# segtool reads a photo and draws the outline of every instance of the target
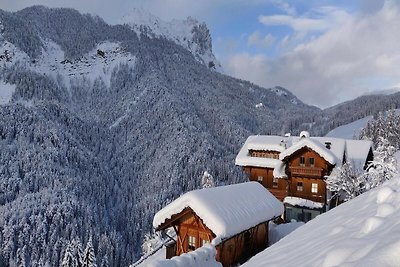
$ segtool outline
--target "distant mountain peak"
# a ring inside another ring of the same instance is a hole
[[[163,20],[143,9],[137,8],[131,10],[128,14],[123,17],[121,23],[130,26],[138,35],[145,34],[151,37],[162,37],[172,41],[190,51],[198,61],[210,68],[218,71],[222,70],[221,65],[213,53],[212,48],[212,39],[208,28],[205,23],[201,23],[193,17],[188,17],[184,20],[180,20],[174,19],[168,22]]]

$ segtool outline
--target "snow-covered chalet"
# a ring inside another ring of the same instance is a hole
[[[336,199],[332,198],[331,192],[327,190],[325,180],[331,173],[333,169],[347,162],[352,164],[353,168],[361,170],[366,168],[368,162],[373,159],[372,142],[365,140],[351,140],[328,137],[311,137],[308,132],[304,131],[298,136],[269,136],[263,135],[249,136],[236,158],[235,164],[242,167],[249,176],[249,180],[256,181],[260,183],[285,204],[285,221],[293,219],[307,222],[323,212],[337,205]]]
[[[177,237],[169,236],[175,241],[167,246],[166,259],[196,250],[207,243],[216,248],[216,260],[224,266],[233,266],[238,263],[242,263],[267,247],[269,221],[280,216],[284,211],[283,204],[267,190],[257,182],[249,182],[245,183],[197,190],[186,193],[166,206],[155,215],[152,226],[158,231],[163,231],[165,236],[167,229],[173,228]]]

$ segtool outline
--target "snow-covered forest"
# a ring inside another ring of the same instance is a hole
[[[253,134],[283,134],[287,132],[298,133],[306,128],[315,134],[322,134],[343,123],[382,111],[400,106],[400,94],[390,96],[368,97],[325,110],[306,105],[285,89],[279,87],[267,89],[219,73],[198,61],[191,51],[165,38],[149,37],[143,27],[141,33],[127,25],[110,26],[100,18],[81,14],[71,9],[52,9],[36,6],[13,13],[0,11],[0,82],[15,89],[11,98],[0,105],[0,266],[59,266],[68,259],[69,251],[82,250],[90,243],[98,266],[127,266],[139,258],[142,252],[141,247],[145,234],[151,231],[151,221],[157,210],[184,192],[202,186],[203,172],[207,170],[214,182],[207,178],[206,184],[222,185],[245,180],[240,168],[234,167],[234,158],[247,137]],[[197,38],[207,32],[202,26],[195,28],[203,32],[194,35],[199,42],[210,38]],[[98,67],[97,77],[90,71]]]

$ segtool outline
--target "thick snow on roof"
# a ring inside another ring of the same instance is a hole
[[[307,207],[308,208],[315,209],[319,209],[323,207],[325,205],[322,203],[316,202],[306,199],[295,197],[285,197],[283,203],[289,204],[293,206]]]
[[[320,267],[335,266],[400,266],[400,177],[398,176],[385,184],[361,195],[354,199],[318,216],[248,261],[243,267],[273,266],[316,266]],[[290,254],[281,252],[290,250]]]
[[[222,240],[233,236],[241,232],[282,214],[284,209],[283,204],[278,200],[267,190],[257,182],[249,182],[245,183],[231,185],[197,190],[186,193],[168,205],[157,213],[154,218],[153,223],[155,229],[172,216],[179,213],[189,206],[203,221],[206,225],[216,236],[212,243],[217,245]]]
[[[281,152],[285,150],[285,146],[280,144],[282,140],[286,141],[288,137],[276,136],[260,136],[249,136],[240,151],[235,160],[235,164],[241,166],[250,166],[270,168],[275,168],[276,165],[280,163],[280,161],[276,159],[269,158],[251,157],[249,154],[249,150],[255,150],[274,151]]]
[[[326,148],[325,145],[321,144],[321,143],[314,139],[308,138],[303,138],[284,151],[279,155],[279,159],[282,160],[291,155],[297,151],[305,147],[307,147],[313,150],[317,153],[327,161],[333,165],[334,165],[339,161],[335,155],[333,154],[331,150]]]
[[[197,249],[194,251],[177,256],[170,259],[158,260],[151,262],[145,266],[150,267],[206,267],[204,266],[211,267],[222,267],[221,263],[216,261],[215,256],[216,258],[216,248],[209,244],[207,244],[202,247]]]
[[[366,162],[368,154],[373,145],[373,141],[363,140],[346,140],[346,146],[347,162],[351,163],[354,168],[356,169],[360,169],[362,170]]]
[[[347,162],[351,162],[355,168],[362,169],[364,166],[369,151],[372,146],[372,142],[367,140],[348,140],[340,138],[328,137],[317,137],[301,138],[297,136],[284,137],[280,136],[250,136],[246,141],[236,158],[235,165],[244,166],[250,166],[270,168],[274,168],[278,171],[280,165],[280,161],[304,147],[309,147],[330,163],[337,166],[337,167],[342,165],[344,155],[346,154]],[[272,150],[280,152],[280,160],[257,157],[252,157],[248,154],[250,149],[257,150]],[[326,148],[326,143],[330,143],[330,148]],[[282,141],[285,146],[281,145]]]
[[[285,163],[280,161],[280,163],[276,165],[273,171],[273,177],[280,178],[287,178],[287,175],[285,171],[286,167],[286,165]]]

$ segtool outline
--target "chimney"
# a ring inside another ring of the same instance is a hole
[[[329,141],[325,142],[325,145],[327,149],[331,149],[331,142],[327,142]]]

